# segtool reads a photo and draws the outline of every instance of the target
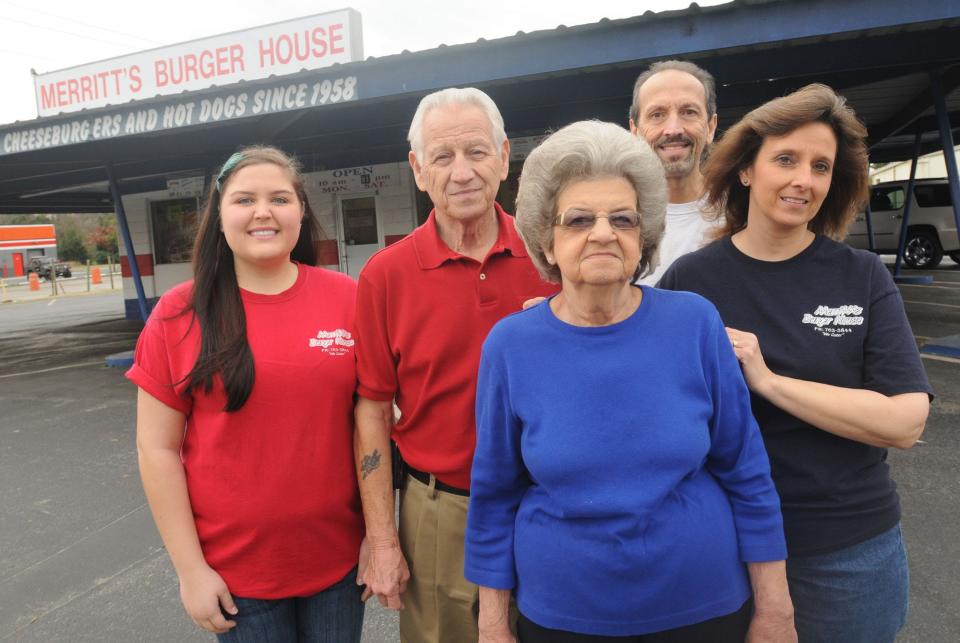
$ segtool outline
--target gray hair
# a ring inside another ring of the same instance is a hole
[[[547,261],[545,252],[553,249],[553,222],[557,214],[557,198],[572,181],[621,177],[629,182],[637,194],[637,210],[641,217],[640,235],[641,255],[634,279],[650,274],[658,264],[658,249],[664,232],[667,196],[666,182],[661,161],[647,143],[618,125],[592,120],[573,123],[552,134],[530,153],[524,164],[520,178],[516,204],[517,229],[533,262],[544,279],[554,283],[562,281],[559,268]]]
[[[703,85],[705,96],[705,103],[708,120],[716,114],[717,104],[715,79],[709,72],[691,62],[678,60],[666,60],[651,64],[648,69],[639,75],[635,82],[631,106],[629,112],[629,120],[638,125],[640,107],[639,102],[639,94],[641,86],[654,75],[662,71],[673,70],[687,73],[695,77]]]
[[[449,88],[429,94],[421,100],[411,122],[407,138],[410,143],[411,149],[418,158],[423,158],[424,145],[422,129],[425,116],[434,108],[453,105],[470,105],[475,106],[483,110],[489,120],[492,138],[498,150],[507,138],[504,127],[504,121],[494,101],[484,92],[475,88]]]

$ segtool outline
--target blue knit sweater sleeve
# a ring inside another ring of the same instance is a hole
[[[705,369],[714,403],[714,414],[710,422],[711,445],[706,466],[728,494],[736,527],[741,560],[745,562],[762,562],[786,559],[786,549],[779,498],[770,476],[769,462],[758,425],[752,414],[749,393],[719,314],[712,310],[713,317],[705,349]]]
[[[488,340],[483,349],[479,368],[476,403],[477,442],[472,471],[471,492],[465,542],[465,578],[478,585],[498,589],[512,589],[516,583],[514,559],[514,525],[519,504],[530,483],[521,455],[521,423],[512,410],[505,367],[495,341]]]

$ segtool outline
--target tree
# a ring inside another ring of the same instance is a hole
[[[116,257],[118,254],[118,240],[115,219],[109,215],[101,215],[98,220],[97,227],[90,232],[87,238],[87,244],[93,249],[94,259],[95,263],[105,263],[109,257]]]
[[[45,224],[49,224],[53,222],[50,215],[36,214],[19,214],[15,215],[6,215],[0,216],[0,225],[22,225]]]
[[[76,227],[69,225],[64,225],[58,228],[57,235],[58,257],[62,260],[84,262],[88,259],[88,253],[79,231]]]

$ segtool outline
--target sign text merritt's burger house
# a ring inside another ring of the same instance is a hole
[[[35,89],[40,117],[124,103],[166,95],[288,74],[362,59],[361,17],[355,10],[346,9],[139,53],[35,76]],[[96,140],[353,100],[358,97],[357,77],[343,74],[309,82],[295,83],[281,79],[252,88],[226,90],[206,95],[203,99],[184,97],[153,107],[124,106],[110,112],[38,126],[13,127],[0,138],[0,155]]]

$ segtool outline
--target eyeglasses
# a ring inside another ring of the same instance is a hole
[[[553,226],[561,226],[571,230],[584,231],[592,229],[599,218],[606,218],[611,228],[618,230],[633,230],[638,228],[640,224],[640,213],[629,211],[609,213],[604,215],[599,215],[593,212],[572,209],[559,214],[553,221]]]

